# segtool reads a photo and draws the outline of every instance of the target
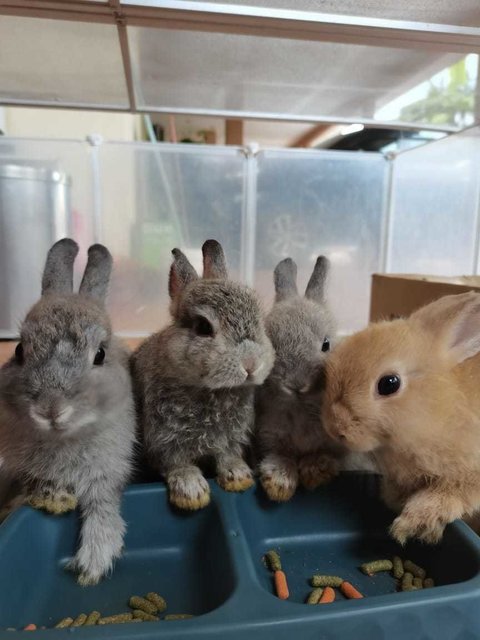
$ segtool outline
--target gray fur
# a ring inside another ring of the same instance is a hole
[[[97,300],[104,303],[107,292],[112,268],[112,257],[108,250],[103,245],[95,244],[88,249],[88,260],[79,290],[79,294],[88,296]]]
[[[298,293],[296,281],[297,277],[297,264],[290,258],[286,258],[277,265],[274,271],[274,283],[276,295],[275,302],[280,302],[289,298],[296,297]]]
[[[272,347],[265,333],[258,302],[253,291],[244,286],[229,281],[191,279],[187,286],[177,291],[172,306],[173,321],[170,326],[147,339],[132,356],[132,369],[147,455],[156,469],[165,476],[170,489],[170,498],[178,506],[195,509],[208,503],[208,488],[197,465],[205,458],[212,458],[216,464],[219,482],[231,489],[251,480],[251,472],[242,459],[243,448],[247,445],[254,421],[254,385],[262,384],[274,361]],[[215,333],[214,337],[197,335],[196,326],[199,318],[209,322]]]
[[[278,500],[288,499],[294,492],[299,481],[310,486],[305,476],[323,476],[334,470],[335,465],[329,461],[337,454],[325,435],[320,418],[320,413],[323,390],[323,367],[328,353],[321,350],[326,337],[332,344],[335,336],[335,324],[331,313],[325,302],[318,302],[314,299],[320,291],[320,281],[324,279],[328,266],[326,258],[320,257],[317,262],[308,287],[310,299],[300,297],[296,292],[296,264],[290,259],[283,260],[275,269],[274,278],[277,300],[266,319],[266,330],[276,353],[274,366],[267,380],[257,392],[256,442],[260,459],[260,472],[263,485],[272,498]]]
[[[68,238],[64,238],[53,245],[48,253],[42,280],[42,295],[51,293],[66,294],[71,293],[73,289],[73,265],[79,249],[76,242]]]
[[[42,297],[29,312],[20,329],[24,355],[23,362],[14,357],[0,369],[0,457],[6,472],[22,484],[25,492],[37,497],[44,495],[52,497],[71,494],[78,502],[83,520],[79,548],[71,564],[80,574],[79,581],[83,584],[94,584],[112,568],[113,562],[121,553],[125,525],[120,514],[121,493],[131,473],[135,426],[133,401],[128,366],[128,353],[112,334],[109,319],[101,304],[94,298],[85,295],[81,295],[59,293]],[[93,365],[96,352],[101,345],[107,354],[102,365]],[[90,284],[106,278],[104,267],[96,277],[90,262]],[[97,246],[89,255],[108,252],[105,248],[99,251]],[[99,290],[95,284],[91,290],[98,296]],[[50,252],[46,269],[50,268]]]
[[[180,249],[176,248],[172,250],[172,255],[174,256],[174,260],[171,266],[169,276],[169,294],[172,299],[176,298],[186,285],[199,277],[186,257]]]
[[[221,279],[226,280],[228,276],[226,261],[222,246],[216,240],[210,239],[205,242],[202,247],[202,251],[204,262],[203,278],[208,279]]]
[[[325,287],[329,266],[329,260],[324,256],[318,256],[315,266],[307,286],[305,294],[305,297],[319,303],[323,303],[325,300]]]

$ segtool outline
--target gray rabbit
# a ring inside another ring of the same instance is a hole
[[[328,480],[337,472],[337,452],[324,433],[320,419],[320,413],[323,388],[323,365],[335,335],[335,324],[325,299],[325,283],[329,266],[328,260],[321,255],[317,260],[303,298],[298,295],[296,280],[297,274],[296,264],[289,258],[280,262],[274,270],[274,281],[276,294],[275,303],[265,321],[267,334],[271,341],[276,354],[274,366],[267,380],[257,391],[256,412],[256,444],[261,482],[268,496],[274,501],[285,501],[293,496],[299,482],[307,488],[313,488]]]
[[[33,506],[58,515],[79,506],[82,518],[79,549],[69,566],[79,572],[78,582],[83,585],[95,584],[112,568],[113,562],[121,554],[125,528],[120,512],[121,493],[130,475],[135,434],[135,415],[128,366],[128,354],[113,335],[104,305],[112,264],[111,254],[101,245],[92,245],[88,252],[88,261],[78,294],[73,294],[73,264],[78,251],[78,245],[71,239],[63,239],[53,245],[48,254],[42,280],[42,297],[29,311],[21,327],[19,343],[12,358],[0,369],[0,457],[2,466],[11,477],[22,485],[26,500]]]
[[[228,280],[225,257],[220,243],[209,239],[203,246],[203,279],[199,279],[193,267],[179,249],[173,249],[174,260],[170,270],[169,283],[173,321],[171,325],[147,339],[132,356],[132,369],[146,452],[154,468],[164,476],[168,485],[170,501],[179,508],[193,510],[206,506],[210,500],[209,487],[198,465],[209,460],[214,460],[219,485],[229,491],[243,491],[253,484],[252,472],[242,457],[254,425],[254,387],[264,381],[273,363],[273,350],[265,332],[259,305],[253,290]]]

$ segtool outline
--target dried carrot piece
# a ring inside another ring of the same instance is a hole
[[[328,586],[324,588],[322,595],[319,601],[319,604],[324,603],[330,603],[334,601],[335,599],[335,592],[333,588]]]
[[[340,589],[344,596],[350,599],[360,599],[364,597],[351,583],[345,581],[341,584]]]
[[[289,595],[289,591],[287,583],[286,576],[284,572],[280,570],[276,570],[274,573],[274,579],[276,592],[278,597],[283,600],[288,599]]]

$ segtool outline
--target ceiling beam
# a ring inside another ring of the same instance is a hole
[[[421,49],[465,53],[480,52],[480,27],[472,27],[321,13],[250,6],[219,4],[186,0],[130,0],[115,7],[115,2],[88,2],[84,0],[72,0],[68,2],[56,0],[0,0],[0,14],[105,22],[116,22],[116,13],[120,12],[128,25],[245,35],[354,44],[395,48]]]

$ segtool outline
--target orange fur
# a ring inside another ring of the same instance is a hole
[[[480,504],[480,294],[470,293],[440,299],[415,312],[410,318],[374,324],[341,342],[327,361],[323,419],[326,430],[337,441],[354,451],[373,452],[384,477],[383,495],[388,504],[402,512],[392,525],[392,535],[403,544],[409,537],[417,537],[429,542],[438,542],[447,523],[461,516],[473,513]],[[403,384],[397,393],[389,396],[379,396],[376,385],[381,376],[393,373],[400,376]]]

